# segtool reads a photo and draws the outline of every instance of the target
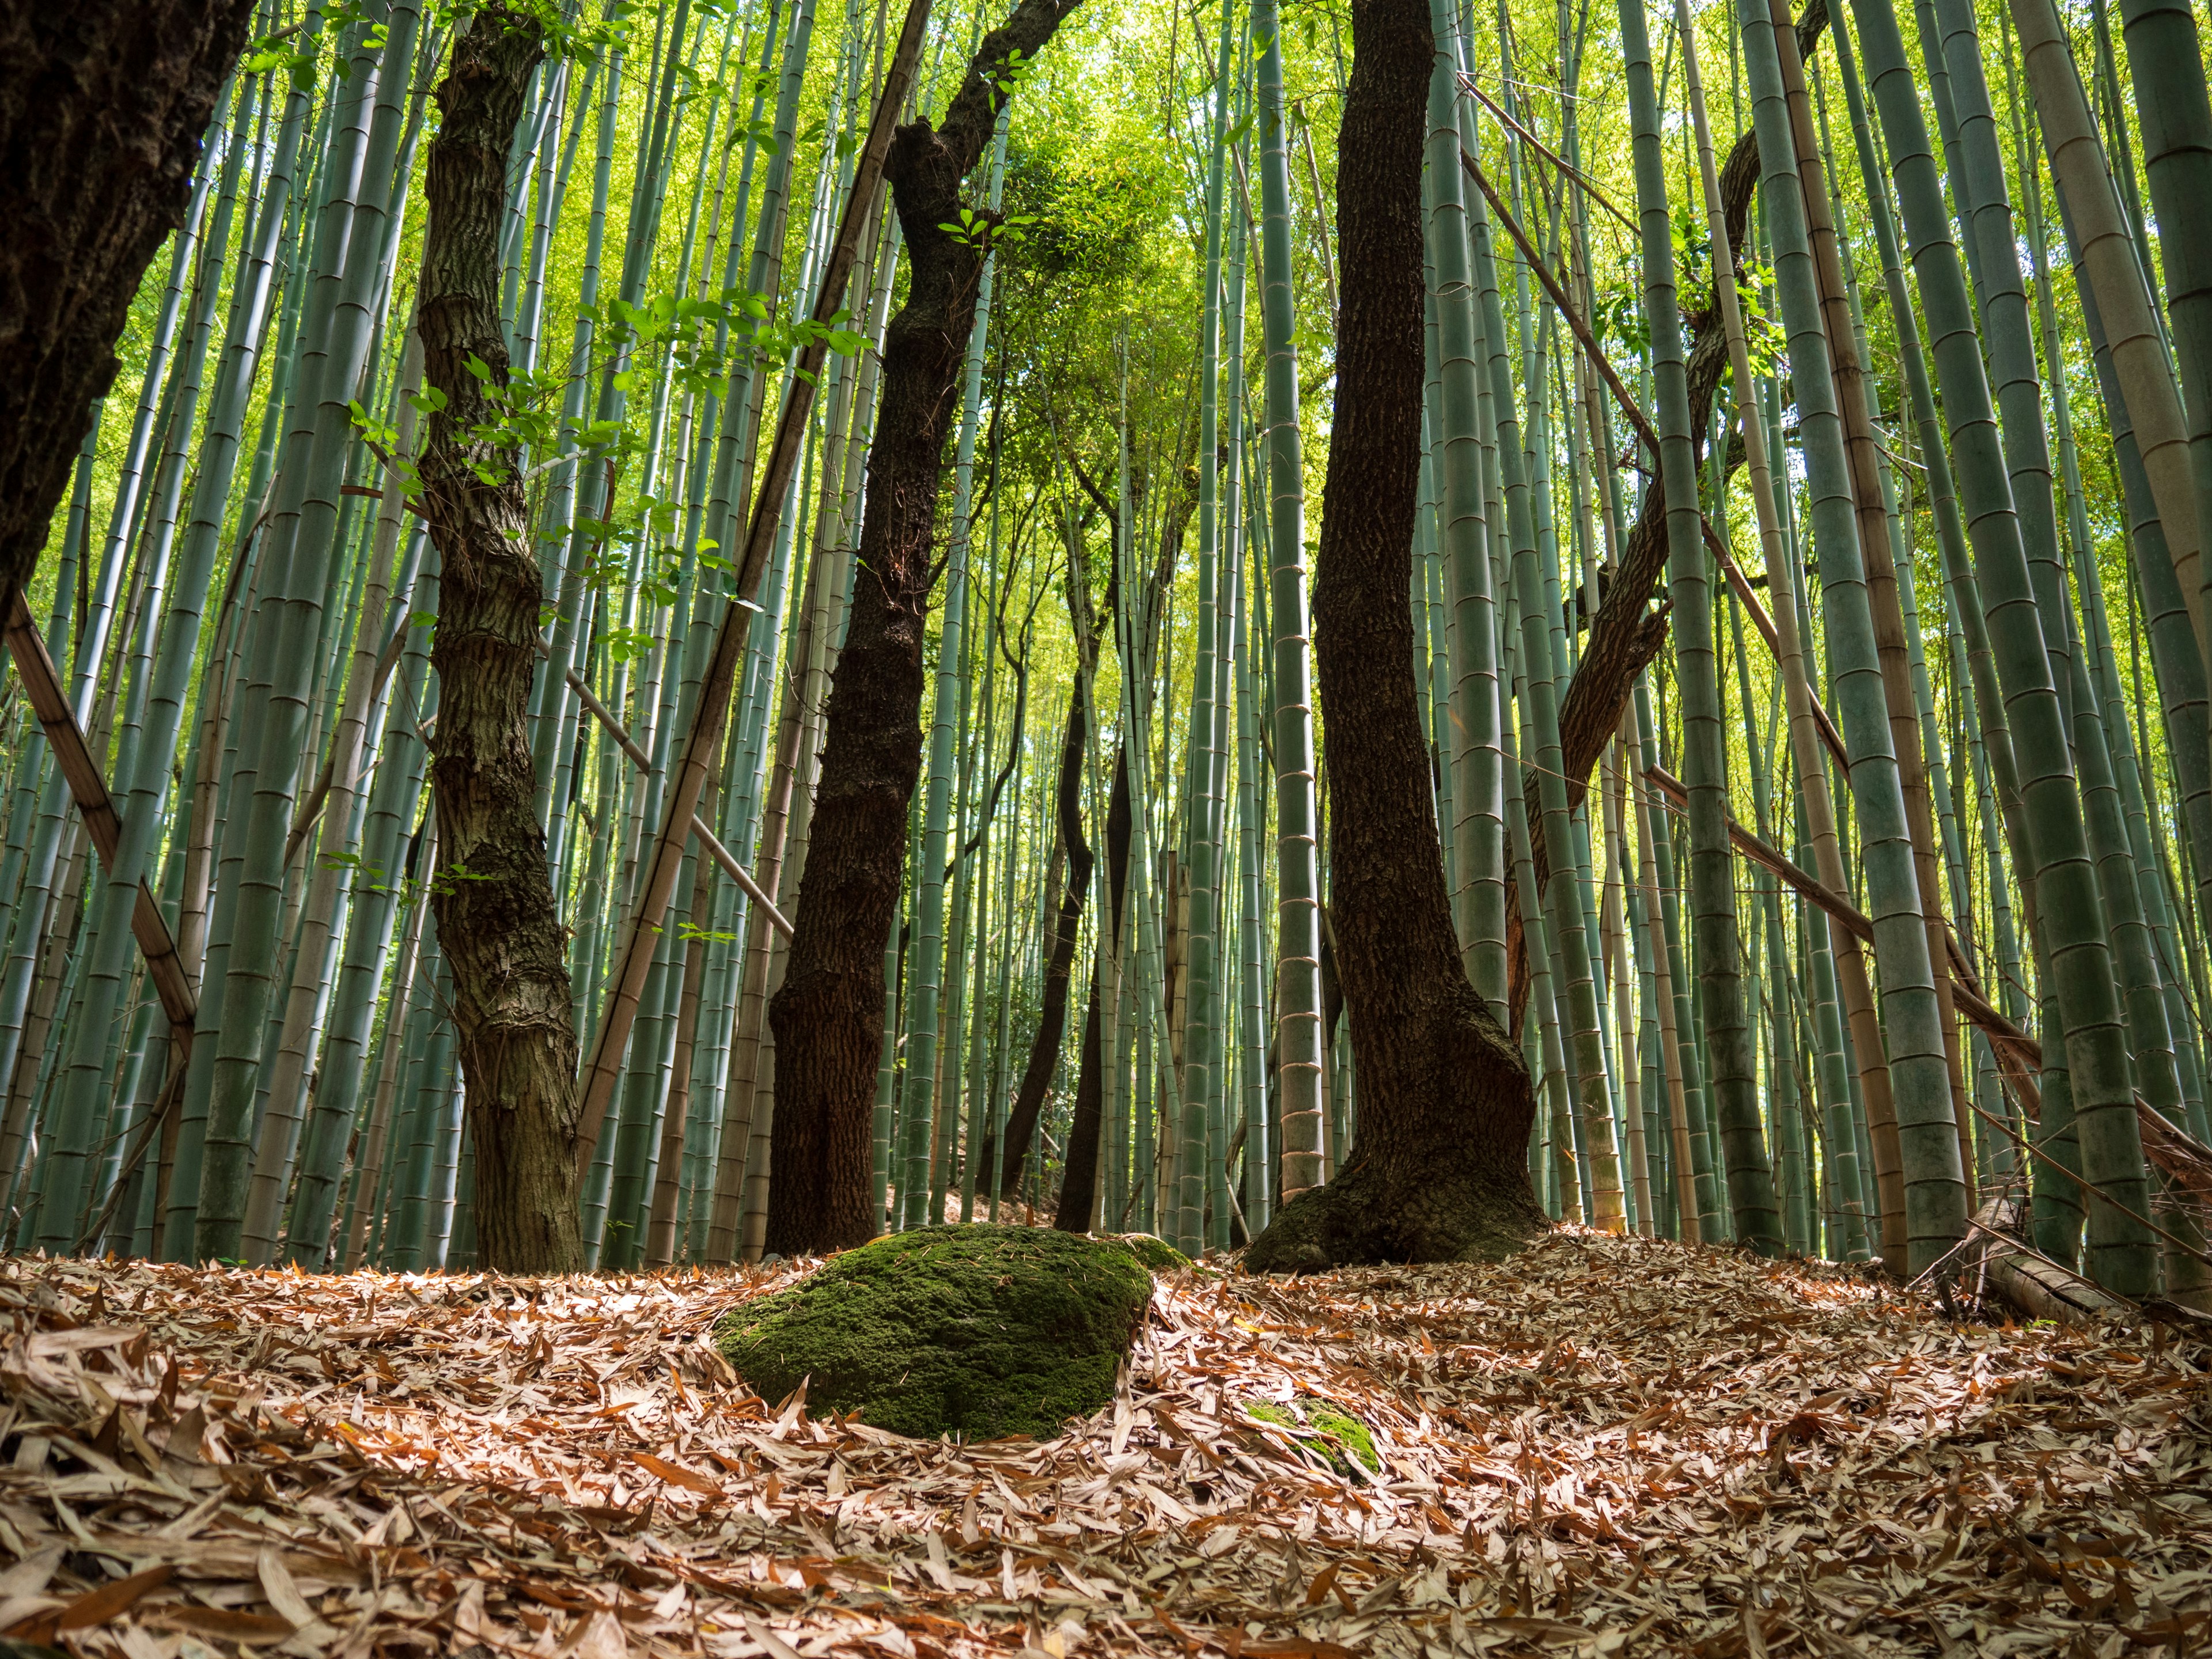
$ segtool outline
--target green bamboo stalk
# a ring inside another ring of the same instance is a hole
[[[1431,0],[1431,21],[1438,53],[1430,94],[1428,155],[1428,246],[1437,325],[1438,384],[1435,464],[1442,489],[1441,555],[1448,577],[1450,695],[1448,758],[1453,818],[1448,829],[1453,865],[1455,907],[1465,970],[1495,1018],[1505,1018],[1505,858],[1495,597],[1491,589],[1480,401],[1485,352],[1469,258],[1467,206],[1459,157],[1462,139],[1456,9],[1446,0]]]
[[[2159,228],[2159,263],[2163,269],[2167,318],[2194,465],[2197,520],[2200,538],[2212,522],[2212,231],[2203,224],[2202,209],[2212,198],[2212,97],[2208,97],[2204,51],[2193,10],[2175,0],[2121,0],[2120,7],[2148,185]]]
[[[270,572],[244,712],[252,749],[250,805],[224,837],[242,846],[217,1054],[210,1081],[194,1249],[200,1257],[236,1257],[241,1251],[262,1030],[273,993],[287,879],[283,860],[299,781],[316,664],[313,642],[320,633],[343,470],[355,435],[349,407],[369,342],[386,199],[362,180],[389,178],[401,131],[398,105],[374,100],[381,76],[404,73],[411,61],[411,30],[373,46],[365,30],[356,48],[318,225],[313,298],[300,368],[295,421],[288,432],[263,556]],[[385,23],[388,10],[377,5],[367,21]]]
[[[1285,1203],[1320,1182],[1322,1052],[1316,803],[1309,600],[1304,561],[1304,480],[1295,323],[1287,129],[1279,0],[1253,0],[1251,27],[1260,45],[1257,66],[1262,317],[1266,353],[1265,441],[1267,454],[1268,591],[1272,618],[1277,890],[1274,1013],[1281,1200]]]
[[[1659,901],[1655,948],[1663,946],[1673,993],[1674,1032],[1680,1057],[1686,1125],[1676,1132],[1687,1139],[1686,1162],[1695,1200],[1698,1239],[1714,1243],[1725,1240],[1726,1212],[1715,1164],[1711,1105],[1710,1069],[1700,1039],[1701,1024],[1696,1015],[1695,980],[1683,945],[1677,854],[1668,829],[1646,789],[1642,836],[1651,853]],[[1636,697],[1640,760],[1646,775],[1661,762],[1648,678],[1639,682]]]
[[[973,960],[969,971],[975,992],[969,1012],[966,1143],[961,1183],[961,1219],[976,1220],[982,1152],[990,1135],[992,1076],[988,1032],[994,1006],[988,995],[989,952],[994,923],[1004,927],[1006,905],[994,906],[992,824],[1000,790],[1012,779],[1015,801],[1020,799],[1018,732],[1027,691],[1025,672],[1019,672],[1008,723],[1015,736],[1005,769],[987,790],[968,856],[973,860],[975,908],[970,918]],[[999,466],[1002,422],[994,421],[990,453],[989,591],[1000,596],[988,608],[982,644],[985,663],[983,709],[975,740],[979,759],[987,771],[998,734],[997,669],[1004,650],[1004,608],[1011,590],[1012,564],[1002,544]],[[1018,825],[1009,829],[1009,838],[1018,835]]]
[[[2125,1034],[2062,711],[2042,639],[2044,629],[2003,467],[1963,280],[1942,209],[1917,100],[1887,0],[1855,0],[1871,89],[1887,137],[1906,237],[1935,345],[1935,364],[1975,561],[2021,769],[2021,810],[2033,870],[2046,975],[2061,1017],[2073,1118],[2080,1135],[2084,1176],[2114,1200],[2091,1209],[2091,1267],[2100,1280],[2126,1295],[2147,1291],[2157,1270],[2148,1233],[2125,1213],[2147,1214],[2148,1188],[2128,1071]],[[2045,54],[2039,72],[2045,82],[2071,67]],[[2067,152],[2069,167],[2081,159],[2080,148]]]
[[[1224,4],[1215,70],[1215,94],[1206,190],[1200,371],[1200,549],[1194,666],[1183,793],[1183,858],[1188,874],[1189,918],[1176,1170],[1178,1248],[1194,1256],[1205,1247],[1208,1182],[1208,1109],[1216,1097],[1220,1035],[1212,1018],[1216,974],[1219,839],[1212,805],[1222,767],[1214,743],[1220,568],[1219,386],[1224,188],[1234,7]]]
[[[2064,611],[2064,570],[2054,507],[2056,492],[2042,409],[2041,388],[2018,255],[2019,244],[1972,9],[1965,0],[1931,0],[1958,120],[1956,172],[1966,192],[1960,217],[1979,252],[1972,270],[1980,306],[1984,349],[1999,416],[2013,496],[2039,606],[2048,617]],[[2053,623],[2044,629],[2061,704],[2069,718],[2075,714],[2066,633]]]
[[[1695,918],[1693,958],[1705,1005],[1704,1030],[1712,1054],[1712,1110],[1726,1147],[1724,1164],[1736,1235],[1755,1250],[1769,1254],[1780,1247],[1780,1220],[1759,1119],[1753,1042],[1739,977],[1739,945],[1725,799],[1726,772],[1715,647],[1674,275],[1674,257],[1646,21],[1641,0],[1621,0],[1620,13],[1629,78],[1644,294],[1660,442],[1658,462],[1665,501],[1677,677],[1683,708],[1683,778],[1688,790],[1691,829],[1690,888]]]
[[[1234,641],[1245,602],[1241,579],[1247,518],[1244,504],[1243,380],[1247,216],[1224,204],[1229,242],[1224,271],[1222,358],[1231,386],[1220,441],[1221,467],[1218,556],[1214,586],[1216,648],[1213,661],[1212,774],[1206,801],[1215,868],[1212,913],[1214,969],[1209,988],[1214,1058],[1209,1088],[1207,1153],[1207,1237],[1210,1248],[1225,1249],[1231,1244],[1231,1184],[1228,1174],[1237,1037],[1232,1029],[1236,961],[1239,954],[1234,923],[1231,763],[1233,753]],[[1237,125],[1249,125],[1245,101],[1246,76],[1238,75]]]
[[[1626,736],[1618,736],[1607,752],[1610,761],[1604,783],[1608,952],[1614,1011],[1614,1033],[1635,1229],[1645,1237],[1657,1231],[1652,1157],[1647,1143],[1640,1070],[1631,1057],[1634,1025],[1632,1001],[1631,933],[1625,890],[1629,885],[1624,812],[1627,752]]]
[[[1809,515],[1820,570],[1835,702],[1848,750],[1850,786],[1862,828],[1859,862],[1875,928],[1875,969],[1881,992],[1904,1188],[1907,1273],[1919,1273],[1966,1234],[1966,1201],[1946,1049],[1915,855],[1879,656],[1865,562],[1808,237],[1790,118],[1784,105],[1775,24],[1761,0],[1747,0],[1742,37],[1767,191],[1765,198],[1812,498]]]
[[[1533,1133],[1543,1152],[1537,1176],[1550,1215],[1583,1219],[1583,1188],[1574,1154],[1573,1098],[1561,1036],[1552,932],[1536,883],[1524,793],[1508,788],[1504,791],[1508,842],[1529,968],[1529,1003],[1522,1024],[1536,1031],[1530,1062],[1544,1105]],[[1505,757],[1517,773],[1519,753],[1524,740],[1532,750],[1534,741],[1517,728],[1533,719],[1533,703],[1520,663],[1525,646],[1517,639],[1520,602],[1509,586],[1504,590],[1503,670],[1517,703],[1520,719],[1508,723],[1503,735]]]
[[[2138,250],[2121,206],[2072,56],[2067,33],[2051,0],[2014,0],[2010,6],[2055,184],[2076,234],[2069,238],[2100,311],[2114,364],[2185,599],[2189,603],[2201,650],[2212,663],[2203,592],[2202,535],[2188,426]]]
[[[1239,1069],[1245,1146],[1242,1205],[1247,1237],[1257,1237],[1272,1221],[1272,1138],[1267,1109],[1265,968],[1261,927],[1263,881],[1261,848],[1264,809],[1261,792],[1258,690],[1249,645],[1253,629],[1240,602],[1233,635],[1237,697],[1237,769],[1239,897]],[[1242,547],[1234,579],[1242,601],[1246,592]],[[1265,535],[1255,534],[1246,539],[1256,550],[1268,546]]]

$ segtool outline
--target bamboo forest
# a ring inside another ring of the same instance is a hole
[[[2212,17],[2179,0],[0,0],[0,1654],[170,1659],[246,1653],[1064,1659],[1111,1654],[1872,1659],[2212,1650]]]

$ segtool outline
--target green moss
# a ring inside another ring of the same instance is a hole
[[[1049,1436],[1068,1418],[1086,1415],[1111,1401],[1116,1369],[1150,1299],[1151,1275],[1132,1243],[1036,1228],[973,1224],[916,1229],[839,1255],[794,1289],[738,1307],[719,1326],[716,1341],[736,1370],[766,1399],[780,1399],[807,1377],[810,1408],[853,1413],[875,1427],[925,1438],[951,1432],[976,1440],[1012,1434]]]
[[[1192,1265],[1190,1258],[1153,1234],[1131,1233],[1115,1236],[1133,1251],[1146,1267],[1155,1272],[1170,1271],[1188,1267]]]
[[[1320,1401],[1308,1412],[1310,1426],[1333,1438],[1342,1454],[1371,1473],[1380,1473],[1381,1462],[1369,1430],[1359,1419]]]
[[[1286,1406],[1267,1401],[1248,1401],[1243,1404],[1247,1414],[1259,1420],[1289,1430],[1316,1465],[1327,1467],[1349,1478],[1355,1464],[1370,1473],[1379,1473],[1382,1466],[1370,1430],[1358,1419],[1332,1401],[1311,1396],[1297,1399]]]

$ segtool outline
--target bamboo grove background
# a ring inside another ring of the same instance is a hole
[[[2203,1285],[2206,883],[2212,880],[2201,529],[2212,526],[2212,118],[2186,4],[1862,1],[1778,29],[1764,0],[1644,9],[1439,1],[1427,184],[1431,322],[1422,508],[1409,601],[1454,920],[1470,977],[1528,1054],[1539,1097],[1528,1167],[1553,1217],[1919,1271],[2008,1204],[2044,1252],[2130,1295]],[[1058,1209],[1079,1095],[1095,1088],[1102,1130],[1087,1214],[1062,1223],[1241,1243],[1291,1194],[1329,1180],[1362,1109],[1328,951],[1328,709],[1313,708],[1307,593],[1331,400],[1334,119],[1350,65],[1345,10],[1093,0],[1021,71],[975,205],[1002,210],[948,459],[926,714],[879,1073],[876,1185],[887,1226]],[[422,153],[452,18],[404,3],[270,0],[261,40],[228,86],[183,231],[149,275],[26,610],[0,696],[0,1192],[15,1247],[387,1267],[473,1261],[472,1180],[437,931],[425,904],[438,557],[405,501],[421,410],[411,317]],[[603,1015],[611,963],[680,740],[686,640],[719,617],[720,552],[738,540],[897,17],[876,0],[662,0],[575,14],[575,47],[541,66],[510,156],[504,319],[519,377],[507,398],[547,578],[533,754],[585,1051]],[[844,608],[873,416],[877,341],[902,276],[891,216],[878,213],[783,506],[733,714],[584,1188],[586,1249],[596,1266],[757,1256],[772,1173],[775,1042],[763,1015],[804,875],[811,788]],[[1603,609],[1661,470],[1684,469],[1714,534],[1671,525],[1658,596],[1668,637]],[[1577,680],[1629,641],[1628,693],[1592,776],[1567,775],[1562,747]],[[932,20],[919,103],[938,107],[990,22],[960,3]],[[112,808],[86,807],[36,680],[41,651]],[[1737,136],[1757,131],[1739,270],[1717,262]],[[1701,428],[1683,388],[1725,352]],[[180,994],[197,1000],[188,1061],[168,1027]],[[304,734],[295,753],[261,743],[274,710]]]

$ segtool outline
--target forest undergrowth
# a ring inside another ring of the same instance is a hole
[[[1956,1324],[1935,1305],[1829,1267],[1567,1230],[1502,1265],[1370,1268],[1288,1280],[1197,1268],[1162,1277],[1115,1405],[1056,1439],[960,1445],[910,1440],[750,1393],[707,1340],[732,1303],[787,1285],[799,1266],[537,1281],[364,1273],[339,1276],[15,1258],[0,1264],[0,1632],[86,1655],[386,1654],[1029,1656],[1645,1655],[2187,1655],[2212,1643],[2212,1391],[2204,1346],[2163,1329]],[[1298,1425],[1351,1418],[1368,1437]]]

